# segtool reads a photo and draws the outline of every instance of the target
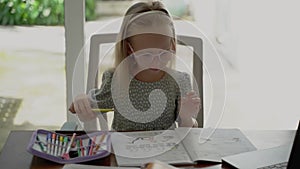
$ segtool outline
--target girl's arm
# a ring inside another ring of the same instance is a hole
[[[179,123],[179,127],[196,127],[194,128],[198,127],[198,123],[195,118],[190,118],[192,119],[182,121]]]
[[[111,71],[105,71],[103,75],[101,88],[99,89],[93,89],[88,93],[90,94],[81,94],[75,97],[72,103],[69,108],[70,112],[75,113],[76,113],[81,121],[89,121],[93,119],[95,119],[96,115],[92,108],[113,108],[113,102],[111,96],[110,88],[111,84],[111,80],[113,72]]]

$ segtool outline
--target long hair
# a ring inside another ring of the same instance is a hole
[[[122,23],[120,31],[118,35],[116,44],[115,45],[115,67],[116,67],[127,57],[128,51],[129,50],[125,42],[129,39],[131,35],[134,35],[134,31],[135,31],[140,28],[147,27],[155,25],[165,25],[170,27],[172,33],[171,38],[171,42],[174,49],[175,51],[176,49],[176,40],[175,31],[172,19],[169,13],[162,3],[158,1],[151,1],[149,2],[140,2],[136,3],[133,5],[126,11],[125,16]],[[151,11],[155,11],[159,12],[164,15],[156,15],[155,18],[148,18],[144,17],[138,21],[134,18],[137,18],[144,13],[151,12]],[[166,18],[163,17],[168,17],[168,22],[166,23],[165,24]]]

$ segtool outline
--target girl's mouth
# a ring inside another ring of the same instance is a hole
[[[155,71],[159,71],[161,69],[154,68],[150,68],[150,70]]]

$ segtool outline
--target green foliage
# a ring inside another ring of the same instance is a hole
[[[86,20],[88,21],[97,19],[96,18],[96,0],[85,0],[86,4],[85,2],[86,8],[85,7]]]
[[[0,24],[3,25],[64,25],[64,0],[0,0]],[[96,18],[95,9],[95,0],[86,0],[86,20],[92,20]]]

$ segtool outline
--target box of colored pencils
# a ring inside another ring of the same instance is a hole
[[[78,135],[75,130],[71,135],[69,134],[64,134],[57,132],[40,129],[34,132],[29,143],[27,147],[27,151],[32,154],[39,157],[55,162],[62,164],[83,162],[97,159],[105,157],[109,155],[111,151],[111,146],[110,133],[106,131],[99,131],[88,133]]]

